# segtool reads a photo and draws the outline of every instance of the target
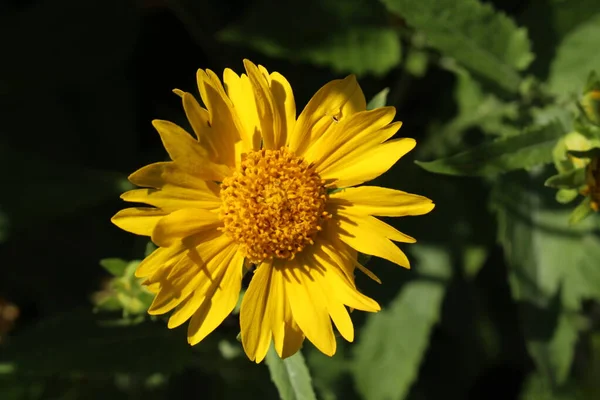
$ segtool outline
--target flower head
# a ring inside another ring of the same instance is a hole
[[[224,87],[212,70],[199,70],[197,76],[203,108],[192,94],[177,90],[195,138],[173,123],[162,121],[153,122],[172,161],[155,163],[142,168],[129,177],[131,182],[144,188],[122,194],[124,201],[147,204],[152,207],[127,208],[117,213],[112,220],[117,226],[132,233],[149,236],[159,248],[141,263],[136,272],[155,295],[149,314],[171,313],[167,326],[174,328],[189,320],[188,342],[195,345],[217,327],[235,307],[241,289],[243,273],[251,270],[252,277],[242,302],[240,313],[241,339],[249,359],[260,363],[272,341],[280,357],[290,356],[299,349],[305,337],[327,355],[335,354],[336,344],[331,321],[346,340],[353,341],[354,331],[347,307],[372,312],[380,310],[378,303],[356,290],[353,271],[357,268],[378,279],[357,261],[357,252],[381,257],[409,269],[408,257],[391,241],[412,243],[416,240],[374,217],[421,215],[433,210],[434,204],[425,197],[376,186],[353,187],[378,177],[415,146],[415,140],[406,138],[390,140],[402,124],[393,121],[395,109],[389,106],[367,112],[364,96],[354,76],[330,82],[316,93],[298,117],[291,87],[283,76],[244,60],[246,74],[238,75],[228,68],[223,74]]]

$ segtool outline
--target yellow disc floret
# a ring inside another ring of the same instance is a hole
[[[220,196],[223,202],[220,212],[224,224],[223,231],[242,246],[248,259],[255,264],[272,257],[290,259],[309,245],[314,243],[313,239],[321,227],[323,220],[331,216],[324,210],[327,197],[323,181],[311,165],[285,148],[277,150],[262,150],[251,152],[245,156],[238,171],[221,183]]]

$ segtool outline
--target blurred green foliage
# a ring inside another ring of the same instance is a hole
[[[0,300],[16,304],[21,314],[14,324],[5,324],[0,313],[0,396],[1,400],[78,399],[262,398],[399,400],[500,398],[529,400],[596,399],[600,397],[600,242],[597,213],[592,211],[588,167],[600,149],[600,81],[592,72],[600,73],[600,2],[593,0],[382,0],[308,1],[120,0],[33,0],[0,4],[0,117]],[[351,313],[357,332],[353,345],[339,340],[337,354],[329,359],[306,342],[302,354],[281,361],[272,350],[263,366],[248,362],[235,339],[240,329],[236,312],[202,343],[190,348],[183,329],[168,330],[161,318],[150,319],[144,312],[152,298],[132,274],[148,243],[110,226],[109,217],[122,206],[117,196],[128,187],[125,178],[133,169],[166,156],[149,122],[156,117],[185,125],[185,116],[171,88],[194,90],[196,68],[240,70],[244,56],[282,73],[293,84],[299,110],[322,84],[348,73],[356,73],[372,108],[393,104],[404,124],[399,135],[417,138],[418,148],[374,183],[426,195],[437,203],[431,215],[389,221],[419,240],[419,244],[404,247],[414,264],[413,271],[400,270],[381,259],[364,260],[384,282],[381,286],[358,275],[360,289],[383,304],[379,314]]]

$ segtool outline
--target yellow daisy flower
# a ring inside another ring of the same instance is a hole
[[[409,269],[409,260],[393,242],[414,243],[415,239],[398,231],[374,216],[404,216],[425,214],[433,209],[433,203],[424,197],[396,190],[371,186],[353,187],[378,177],[415,146],[415,140],[407,138],[388,140],[400,129],[401,122],[392,122],[396,110],[389,106],[367,112],[364,96],[354,76],[328,83],[315,94],[297,118],[293,90],[283,76],[244,60],[246,74],[238,75],[229,69],[224,70],[223,82],[210,70],[199,70],[196,76],[204,109],[191,94],[176,89],[196,138],[172,122],[157,120],[153,122],[172,161],[151,164],[133,173],[129,178],[132,183],[145,188],[128,191],[121,196],[126,201],[151,205],[124,209],[112,217],[112,222],[124,230],[149,237],[159,247],[139,265],[136,273],[156,296],[149,310],[154,315],[171,312],[167,327],[174,328],[189,320],[187,341],[194,346],[217,327],[235,307],[241,289],[244,272],[253,269],[252,278],[242,302],[240,313],[241,337],[244,349],[250,360],[263,361],[272,340],[279,356],[288,357],[298,351],[305,337],[327,356],[336,353],[336,343],[331,321],[346,340],[353,341],[354,331],[347,307],[372,312],[380,310],[378,303],[356,290],[353,269],[358,268],[377,280],[375,276],[357,262],[357,252],[384,258]]]

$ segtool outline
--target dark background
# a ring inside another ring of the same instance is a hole
[[[16,305],[21,315],[1,336],[0,359],[18,368],[15,374],[0,372],[0,399],[182,398],[189,395],[195,398],[278,398],[264,365],[257,366],[240,356],[227,361],[217,344],[224,338],[236,346],[237,321],[234,315],[194,350],[187,348],[183,331],[170,332],[159,322],[146,322],[126,334],[97,335],[90,297],[109,275],[98,265],[102,258],[119,257],[129,260],[143,257],[146,241],[115,228],[109,218],[124,205],[117,196],[127,188],[123,178],[136,169],[166,156],[150,120],[167,119],[186,126],[180,99],[170,91],[176,88],[196,93],[195,70],[208,67],[220,75],[226,66],[241,72],[243,57],[282,73],[293,86],[299,111],[321,84],[345,74],[301,61],[275,58],[218,40],[217,33],[252,10],[253,2],[241,1],[75,0],[0,2],[0,301]],[[495,243],[495,222],[488,211],[485,184],[479,180],[440,177],[424,172],[413,164],[414,155],[408,155],[378,183],[429,196],[438,204],[434,214],[397,224],[401,229],[425,243],[450,246],[469,243],[490,248],[479,273],[471,279],[456,268],[444,300],[440,323],[433,331],[431,343],[409,398],[420,399],[516,399],[526,376],[534,367],[526,351],[516,306],[510,298],[502,251]],[[424,141],[431,122],[447,120],[457,111],[451,95],[456,76],[432,63],[423,77],[406,75],[403,63],[381,75],[363,74],[358,78],[368,100],[384,87],[392,88],[388,98],[404,124],[400,134]],[[384,281],[382,287],[360,278],[362,290],[386,305],[413,276],[377,259],[368,264]],[[328,385],[339,399],[358,398],[350,376],[342,371],[330,379],[317,376],[316,371],[336,370],[314,355],[310,344],[305,346],[316,385]],[[529,30],[539,54],[552,53],[552,36],[532,23]],[[494,6],[520,19],[532,1],[496,0]],[[478,331],[482,314],[499,339],[491,356]],[[274,18],[273,27],[295,47],[303,45]],[[317,30],[324,29],[317,4],[309,2]],[[536,62],[532,67],[541,77],[547,73],[547,65]],[[476,129],[465,136],[474,144],[482,139]],[[355,312],[353,318],[359,328],[366,317]]]

